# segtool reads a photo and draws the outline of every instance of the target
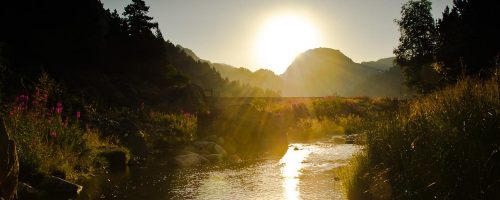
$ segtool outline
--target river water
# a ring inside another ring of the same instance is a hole
[[[79,199],[154,199],[160,200],[171,199],[225,199],[230,200],[261,199],[265,200],[282,199],[294,200],[299,199],[344,199],[340,186],[341,182],[334,176],[333,169],[346,164],[351,156],[361,148],[351,144],[335,144],[330,139],[311,143],[298,143],[290,144],[287,153],[282,157],[271,157],[237,164],[199,167],[195,168],[173,168],[165,162],[159,161],[143,167],[131,167],[121,172],[100,175],[90,180],[85,186]]]

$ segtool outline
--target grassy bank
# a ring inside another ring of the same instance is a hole
[[[85,127],[81,120],[82,114],[81,110],[72,110],[64,105],[62,101],[60,101],[61,91],[51,79],[45,74],[40,77],[32,94],[23,94],[16,97],[14,101],[5,106],[5,125],[6,129],[14,139],[18,147],[18,154],[20,161],[20,180],[28,179],[33,174],[41,173],[53,175],[70,180],[74,180],[80,177],[95,171],[100,167],[107,165],[106,160],[99,156],[112,148],[114,151],[119,150],[127,153],[127,150],[112,143],[109,140],[101,138],[97,129]]]
[[[221,137],[224,142],[224,146],[230,153],[251,154],[261,155],[261,152],[286,150],[287,142],[306,142],[336,135],[352,135],[366,132],[370,127],[370,123],[375,121],[371,119],[376,117],[378,112],[397,109],[400,101],[388,98],[374,99],[363,97],[350,98],[334,97],[326,97],[324,98],[229,98],[211,99],[211,113],[200,118],[199,134],[200,138]]]
[[[348,199],[500,199],[500,153],[500,106],[499,85],[497,81],[480,82],[468,79],[461,81],[456,85],[414,100],[407,105],[402,105],[399,110],[392,115],[380,116],[379,121],[368,133],[366,151],[354,159],[351,164],[344,172]]]

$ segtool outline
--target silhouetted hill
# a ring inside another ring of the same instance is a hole
[[[192,49],[186,48],[178,44],[175,46],[183,51],[183,52],[194,60],[197,61],[206,61],[201,59],[191,50]]]
[[[338,50],[326,48],[319,48],[308,50],[297,57],[281,77],[284,79],[285,87],[282,94],[285,96],[329,96],[333,95],[348,96],[364,96],[367,94],[363,91],[357,92],[356,87],[368,80],[368,78],[376,75],[380,73],[376,69],[363,65],[354,62],[348,57]]]
[[[386,71],[395,66],[393,62],[395,58],[396,57],[390,57],[386,58],[383,58],[376,61],[365,62],[361,62],[362,65],[369,66],[373,68],[381,70]]]
[[[266,69],[260,69],[254,72],[242,67],[238,68],[234,67],[230,65],[219,63],[212,63],[212,65],[221,75],[223,77],[233,81],[240,81],[241,83],[250,85],[255,87],[259,87],[264,89],[268,89],[276,91],[281,91],[283,86],[282,79],[271,71]]]
[[[317,48],[305,52],[298,56],[285,72],[285,73],[279,76],[275,75],[272,71],[263,69],[253,72],[245,68],[237,68],[230,65],[218,63],[212,63],[212,66],[225,78],[258,87],[280,91],[282,96],[329,96],[333,95],[348,96],[370,96],[374,97],[383,96],[397,97],[402,95],[403,90],[401,85],[402,79],[402,75],[398,66],[394,67],[392,63],[393,58],[386,58],[370,62],[356,63],[351,59],[338,50],[326,48]]]

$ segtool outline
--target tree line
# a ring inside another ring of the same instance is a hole
[[[28,0],[24,1],[4,1],[0,2],[0,57],[3,91],[6,96],[13,96],[24,90],[30,90],[41,73],[46,72],[64,87],[69,92],[76,96],[105,103],[111,105],[128,105],[142,101],[154,100],[159,101],[159,97],[176,98],[176,92],[167,92],[172,88],[177,88],[192,84],[199,88],[198,92],[204,89],[214,89],[228,96],[246,95],[251,96],[265,95],[266,91],[259,88],[249,88],[244,85],[233,83],[222,78],[219,73],[206,62],[197,61],[190,57],[179,47],[166,40],[158,24],[149,14],[149,8],[143,0],[134,0],[126,6],[122,14],[105,8],[99,0],[66,1],[60,0]]]
[[[500,9],[500,1],[454,0],[452,7],[446,7],[440,19],[434,20],[431,13],[432,6],[429,0],[410,0],[402,6],[401,19],[396,20],[401,34],[398,47],[394,49],[397,64],[401,66],[406,77],[406,84],[412,88],[425,93],[450,83],[455,83],[460,77],[469,76],[474,76],[484,80],[496,74],[499,66],[500,52]]]

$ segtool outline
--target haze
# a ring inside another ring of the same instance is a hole
[[[314,0],[304,1],[294,0],[290,1],[280,0],[271,1],[263,0],[242,1],[224,0],[203,1],[185,0],[147,0],[146,2],[150,7],[150,13],[160,25],[165,38],[192,50],[200,57],[207,60],[224,63],[253,70],[261,68],[271,69],[279,75],[287,68],[282,66],[264,66],[267,62],[260,62],[255,52],[261,30],[273,17],[278,17],[284,13],[299,16],[308,21],[318,34],[316,47],[328,47],[340,50],[356,62],[371,61],[391,56],[399,35],[396,24],[392,21],[399,17],[401,6],[405,1],[401,0],[354,0],[350,1],[336,0]],[[127,0],[102,0],[105,7],[123,12],[123,7],[131,2]],[[441,17],[441,13],[447,5],[451,5],[452,0],[433,0],[433,14],[435,18]],[[280,60],[275,60],[266,65],[287,65],[273,63],[287,63]],[[289,61],[293,60],[293,55]]]

